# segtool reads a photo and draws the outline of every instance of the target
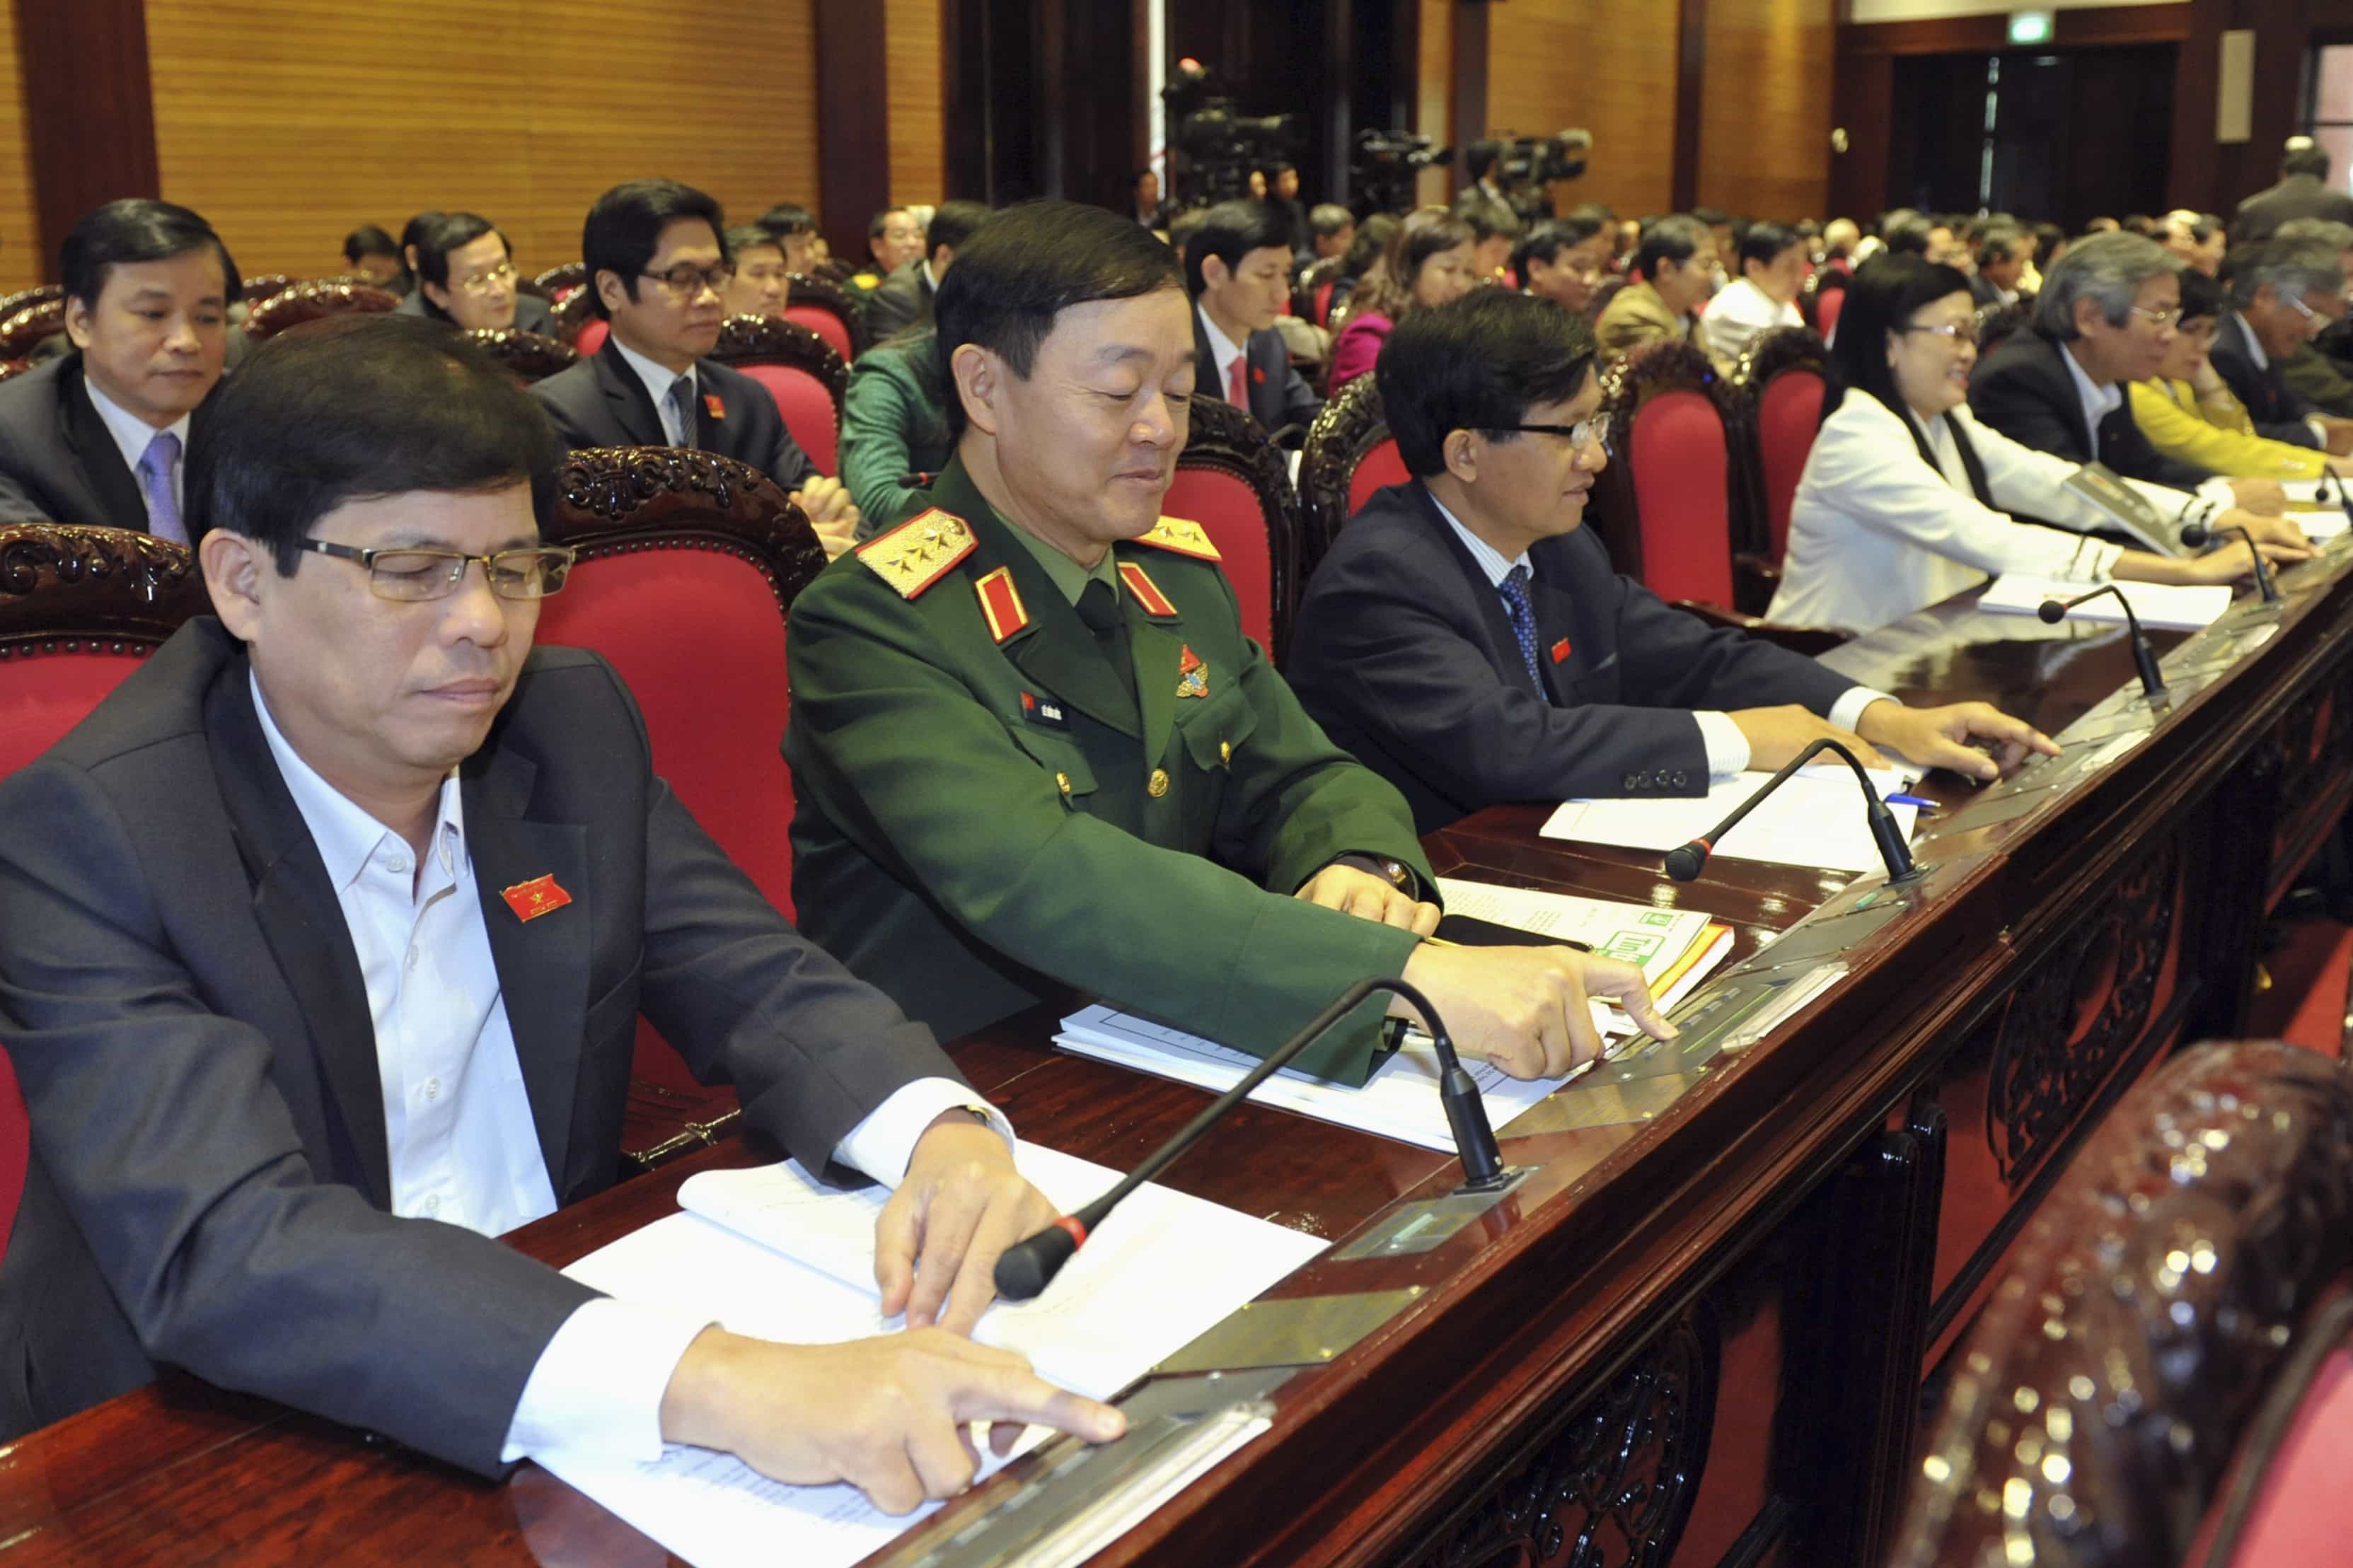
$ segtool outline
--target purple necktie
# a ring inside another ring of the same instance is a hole
[[[154,435],[136,467],[145,495],[151,534],[182,544],[188,541],[173,480],[183,446],[178,436],[167,431]]]

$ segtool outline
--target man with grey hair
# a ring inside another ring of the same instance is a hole
[[[2286,359],[2280,368],[2289,386],[2324,413],[2339,416],[2353,416],[2353,287],[2337,305],[2336,321]],[[2353,224],[2320,218],[2303,218],[2282,224],[2274,237],[2322,249],[2336,255],[2349,282],[2353,284]]]
[[[2353,451],[2353,422],[2324,414],[2288,384],[2283,364],[2344,310],[2345,274],[2337,252],[2288,239],[2274,239],[2233,254],[2230,282],[2232,307],[2219,321],[2210,362],[2253,419],[2258,435],[2296,446],[2324,447],[2338,457]]]
[[[2035,238],[2013,219],[1997,217],[1989,221],[1977,235],[1977,268],[1969,282],[1972,298],[1979,306],[2013,304],[2020,302],[2021,281],[2034,255]]]
[[[2353,224],[2353,195],[2329,184],[2330,158],[2308,135],[2289,138],[2282,161],[2278,184],[2242,201],[2230,227],[2229,237],[2232,246],[2254,243],[2272,237],[2282,225],[2295,219],[2316,217]]]
[[[2137,427],[2126,397],[2126,386],[2160,373],[2179,316],[2179,259],[2142,236],[2119,231],[2094,236],[2073,246],[2050,269],[2036,300],[2032,331],[2016,332],[1978,364],[1970,379],[1969,406],[1976,418],[2021,444],[2080,463],[2099,462],[2137,486],[2163,515],[2194,521],[2198,499],[2179,492],[2194,490],[2217,506],[2253,507],[2274,515],[2284,509],[2284,495],[2273,479],[2221,479],[2205,469],[2160,455]]]

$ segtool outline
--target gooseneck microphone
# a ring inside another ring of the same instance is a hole
[[[1440,1093],[1466,1176],[1463,1191],[1492,1191],[1505,1179],[1497,1142],[1474,1080],[1461,1065],[1445,1026],[1423,994],[1409,982],[1371,976],[1352,984],[1296,1035],[1260,1063],[1103,1195],[1006,1250],[997,1261],[994,1279],[999,1297],[1024,1301],[1039,1294],[1110,1212],[1130,1194],[1168,1166],[1259,1085],[1318,1040],[1370,995],[1385,991],[1404,999],[1419,1016],[1432,1039],[1440,1067]]]
[[[2202,549],[2219,534],[2234,534],[2246,542],[2254,561],[2254,574],[2263,603],[2275,605],[2281,603],[2281,595],[2274,581],[2269,565],[2256,546],[2249,531],[2243,527],[2212,528],[2204,523],[2193,522],[2183,527],[2179,536],[2183,544],[2193,549]]]
[[[2333,500],[2343,508],[2349,521],[2353,521],[2353,489],[2348,489],[2343,476],[2324,470],[2316,486],[2315,500],[2318,504],[2326,504]],[[2333,485],[2335,489],[2332,497],[2329,487]]]
[[[2128,627],[2131,651],[2145,696],[2152,701],[2168,694],[2155,658],[2129,601],[2116,584],[2111,584],[2068,600],[2045,599],[2038,607],[2038,616],[2044,623],[2058,625],[2073,608],[2104,595],[2113,595],[2123,607]]]
[[[1837,741],[1825,737],[1810,744],[1705,836],[1670,851],[1664,858],[1664,868],[1674,881],[1691,881],[1699,875],[1717,843],[1766,798],[1817,754],[1827,750],[1837,754],[1852,770],[1862,788],[1871,833],[1893,883],[1905,883],[1920,876],[1894,818],[1871,784],[1868,774],[1852,752]]]

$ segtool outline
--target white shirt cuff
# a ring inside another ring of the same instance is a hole
[[[644,1462],[661,1458],[660,1405],[669,1383],[690,1343],[716,1320],[670,1310],[601,1297],[583,1304],[560,1327],[535,1364],[517,1405],[501,1454],[503,1463],[557,1449]]]
[[[891,1095],[836,1145],[834,1159],[893,1189],[903,1176],[915,1145],[933,1121],[944,1113],[968,1105],[987,1110],[990,1124],[1012,1150],[1015,1135],[1008,1121],[965,1084],[942,1078],[929,1078],[906,1084]]]
[[[1834,703],[1826,721],[1835,727],[1859,733],[1858,723],[1864,710],[1874,702],[1899,700],[1890,695],[1872,689],[1858,686],[1848,689]]]
[[[2229,477],[2216,476],[2200,483],[2194,492],[2226,508],[2236,506],[2236,498]]]
[[[1749,744],[1744,733],[1725,712],[1712,710],[1694,710],[1693,715],[1699,728],[1712,783],[1725,783],[1747,768],[1751,755]]]
[[[2320,414],[2306,416],[2305,423],[2314,437],[2316,446],[2324,452],[2327,450],[2328,428],[2327,421]]]

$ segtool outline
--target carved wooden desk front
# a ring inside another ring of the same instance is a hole
[[[2154,715],[2139,700],[2118,634],[1983,616],[1958,600],[1839,650],[1831,663],[1898,694],[1992,698],[2069,741],[2065,754],[1989,791],[1930,779],[1947,809],[1923,821],[1916,889],[1717,858],[1698,883],[1672,885],[1644,858],[1540,840],[1541,807],[1496,808],[1432,837],[1440,871],[1703,909],[1734,923],[1739,941],[1726,973],[1693,1000],[1841,963],[1846,977],[1747,1048],[1656,1079],[1555,1096],[1505,1131],[1504,1158],[1534,1173],[1484,1218],[1419,1255],[1319,1260],[1270,1294],[1277,1299],[1414,1289],[1410,1304],[1328,1364],[1305,1367],[1277,1393],[1275,1429],[1193,1486],[1096,1561],[1118,1563],[1862,1563],[1873,1559],[1905,1479],[1920,1388],[1980,1300],[2002,1250],[2099,1110],[2176,1043],[2235,1031],[2250,984],[2259,921],[2347,802],[2349,714],[2335,699],[2353,654],[2353,557],[2342,551],[2285,575],[2291,603],[2276,616],[2247,605],[2198,637],[2163,637],[2172,703]],[[665,1554],[582,1496],[531,1468],[493,1488],[315,1421],[174,1377],[22,1440],[0,1454],[0,1542],[26,1561],[658,1563]],[[1400,1200],[1446,1192],[1460,1172],[1437,1154],[1246,1106],[1166,1174],[1171,1184],[1345,1244]],[[1031,1136],[1114,1167],[1134,1163],[1198,1110],[1205,1095],[1052,1052],[1045,1011],[957,1044],[959,1064]],[[519,1232],[515,1245],[560,1264],[668,1212],[692,1170],[772,1156],[738,1142]],[[987,1488],[901,1542],[902,1558],[988,1506]]]

